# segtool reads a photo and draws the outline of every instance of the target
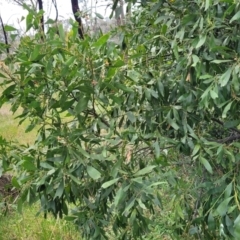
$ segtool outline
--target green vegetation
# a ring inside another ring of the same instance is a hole
[[[75,224],[85,239],[109,239],[113,236],[123,240],[151,238],[149,229],[153,228],[152,239],[155,239],[157,230],[162,238],[167,237],[174,239],[240,239],[240,180],[239,176],[240,146],[239,141],[240,57],[239,27],[240,23],[240,3],[230,0],[201,1],[197,0],[189,1],[185,0],[165,1],[152,0],[145,2],[131,15],[124,25],[106,34],[97,33],[93,36],[83,36],[76,23],[72,21],[71,33],[67,39],[61,23],[57,25],[51,20],[47,21],[48,29],[44,34],[40,26],[41,13],[25,6],[29,13],[26,19],[27,30],[34,28],[36,32],[33,37],[22,37],[16,51],[5,58],[1,76],[5,87],[0,98],[0,106],[8,103],[15,114],[20,111],[19,120],[28,124],[26,132],[37,131],[38,135],[31,147],[0,140],[1,171],[5,172],[14,171],[13,186],[22,192],[17,204],[20,209],[26,203],[33,204],[40,200],[42,211],[46,214],[51,213],[54,217],[67,220]],[[117,35],[119,39],[117,44],[110,40]],[[2,52],[7,47],[3,43]],[[13,28],[5,27],[11,32]]]
[[[57,220],[52,217],[45,219],[41,216],[36,216],[38,209],[35,205],[30,207],[24,207],[24,211],[23,215],[15,213],[11,213],[6,216],[0,216],[0,239],[3,240],[15,239],[18,240],[22,239],[29,240],[51,240],[49,239],[58,240],[71,240],[80,239],[79,234],[74,226],[63,220],[57,219]]]
[[[46,219],[40,216],[36,216],[40,208],[39,202],[31,206],[24,206],[22,214],[18,213],[15,208],[11,201],[7,203],[10,211],[5,216],[0,213],[0,240],[19,239],[40,240],[60,239],[64,240],[79,239],[79,234],[74,226],[70,223],[59,219],[55,219],[50,216]],[[33,144],[37,132],[33,131],[29,133],[26,133],[25,130],[29,122],[27,121],[22,124],[23,125],[18,125],[18,120],[13,116],[9,105],[3,105],[0,110],[0,136],[2,136],[8,140],[20,142],[18,143],[23,144]]]
[[[1,121],[0,130],[0,135],[4,138],[10,141],[14,141],[15,140],[22,144],[30,144],[34,143],[35,137],[38,131],[34,131],[30,133],[26,134],[25,132],[26,128],[29,123],[27,121],[23,124],[19,125],[19,120],[15,118],[10,110],[10,106],[9,105],[5,105],[1,107],[0,112],[0,123]],[[17,114],[14,115],[17,116]]]

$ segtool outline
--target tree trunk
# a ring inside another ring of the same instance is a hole
[[[40,22],[41,25],[41,29],[43,32],[44,35],[44,16],[42,15]],[[38,0],[38,3],[39,11],[42,10],[43,10],[43,4],[42,0]]]
[[[122,0],[120,0],[120,4],[121,14],[121,25],[124,25],[125,24],[125,20],[124,7],[124,1]]]
[[[80,14],[80,8],[79,10],[78,0],[71,0],[73,14],[74,14],[75,19],[78,23],[79,24],[78,29],[79,37],[83,39],[84,39],[84,35],[83,30],[82,22],[81,18],[79,14]]]

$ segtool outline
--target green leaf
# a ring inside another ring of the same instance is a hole
[[[30,160],[25,160],[22,164],[21,166],[26,170],[29,171],[35,171],[36,169],[36,167],[33,161],[29,159]]]
[[[54,24],[56,21],[50,18],[48,18],[48,20],[44,23],[47,24]]]
[[[104,17],[100,14],[96,12],[95,11],[95,15],[100,19],[104,19]]]
[[[106,34],[102,36],[94,43],[93,44],[92,46],[94,47],[98,47],[96,48],[103,46],[108,40],[110,36],[110,34]]]
[[[155,166],[148,166],[140,170],[134,174],[132,175],[136,177],[137,176],[139,176],[144,175],[149,173],[155,168],[157,167]]]
[[[225,216],[228,210],[228,205],[231,200],[233,197],[228,197],[230,198],[225,199],[218,207],[216,210],[217,213],[221,216]]]
[[[65,42],[65,37],[66,39],[64,29],[62,24],[58,24],[58,29],[59,35],[62,41]]]
[[[18,213],[22,214],[22,212],[23,200],[21,199],[20,198],[17,202],[17,209]]]
[[[169,118],[168,119],[168,123],[176,130],[180,129],[179,128],[179,127],[173,119]]]
[[[145,210],[147,209],[145,205],[140,198],[138,199],[137,200],[137,201],[140,207]]]
[[[223,63],[230,62],[233,60],[214,60],[210,62],[213,63],[218,64]]]
[[[195,156],[199,151],[201,146],[198,144],[196,145],[195,146],[193,150],[192,155],[193,156]]]
[[[47,176],[53,175],[56,171],[57,169],[54,168],[52,169],[47,172]]]
[[[229,184],[228,185],[225,190],[225,199],[231,196],[232,190],[232,182]]]
[[[214,99],[218,98],[218,95],[214,90],[210,90],[210,95],[212,99]]]
[[[16,177],[12,177],[12,178],[11,182],[13,187],[20,188],[20,185]],[[0,176],[1,178],[1,174]]]
[[[89,98],[85,97],[83,97],[79,99],[79,101],[76,106],[74,110],[76,114],[79,114],[83,111],[87,109]]]
[[[41,46],[42,45],[36,45],[35,44],[34,49],[31,54],[30,57],[30,59],[28,60],[33,61],[38,57]]]
[[[222,75],[221,76],[219,80],[219,82],[221,86],[222,87],[223,87],[228,83],[232,73],[232,68],[230,68]]]
[[[232,23],[234,21],[238,20],[240,17],[240,11],[239,11],[231,18],[230,23]]]
[[[55,194],[54,198],[55,200],[58,196],[59,199],[63,194],[64,190],[64,181],[62,180],[59,185]]]
[[[108,70],[107,75],[107,79],[113,80],[112,79],[116,73],[118,69],[119,68],[114,67],[110,67]]]
[[[125,92],[130,93],[134,92],[133,89],[130,88],[124,85],[119,83],[115,83],[114,85],[115,87],[120,89],[124,91]]]
[[[210,5],[210,0],[206,0],[205,3],[205,7],[204,11],[207,11],[209,7],[211,4]]]
[[[199,48],[205,43],[206,39],[206,35],[201,35],[198,42],[196,46],[196,48]]]
[[[212,79],[214,77],[212,75],[206,74],[207,75],[203,75],[198,78],[202,79]]]
[[[163,35],[165,35],[167,31],[168,27],[166,24],[163,24],[161,28],[161,31]]]
[[[41,160],[40,165],[41,167],[47,169],[53,169],[54,167],[48,163],[46,162],[42,162]]]
[[[212,168],[208,161],[206,161],[208,160],[202,157],[200,157],[200,161],[204,166],[209,173],[213,174]]]
[[[118,178],[105,182],[104,185],[103,183],[101,187],[105,189],[106,188],[107,188],[112,185],[116,183],[120,178]]]
[[[230,109],[233,102],[233,101],[229,103],[225,106],[225,107],[222,114],[222,118],[226,118],[227,117],[227,113]]]
[[[123,187],[119,187],[121,188],[117,191],[114,201],[114,206],[117,207],[121,202],[124,198],[126,194],[124,190],[123,191]]]
[[[82,183],[79,179],[71,174],[69,174],[70,178],[76,183],[79,185],[83,184]]]
[[[32,27],[33,15],[32,13],[29,13],[26,18],[26,31],[27,31]]]
[[[215,220],[211,211],[208,216],[208,228],[211,230],[215,230],[216,224],[215,225]]]
[[[141,77],[141,74],[134,70],[129,70],[127,73],[127,77],[135,82],[138,82],[140,77]]]
[[[152,188],[152,187],[164,184],[167,184],[167,182],[156,182],[151,184],[146,188]]]
[[[157,88],[159,92],[162,96],[163,98],[164,96],[164,86],[162,82],[161,83],[161,79],[158,79],[157,82]]]
[[[7,32],[13,31],[17,31],[17,29],[9,25],[4,25],[4,30]]]
[[[159,141],[155,141],[152,145],[154,148],[155,158],[159,158],[160,154],[160,148]]]
[[[200,60],[198,56],[196,55],[192,55],[193,64],[191,65],[194,67],[196,67],[197,63],[201,61]]]
[[[238,215],[238,216],[234,221],[233,230],[234,228],[234,235],[235,239],[240,239],[240,215]]]
[[[240,124],[240,120],[231,120],[233,121],[228,121],[224,123],[224,128],[228,128],[227,129],[236,127]]]
[[[35,123],[30,123],[32,124],[28,125],[25,131],[27,133],[33,130],[36,125]]]
[[[136,118],[132,112],[128,112],[126,113],[128,118],[131,122],[132,123],[136,122]]]
[[[116,68],[117,68],[121,67],[125,65],[125,62],[120,59],[117,59],[117,61],[113,63],[113,67]]]
[[[235,162],[235,154],[234,154],[230,151],[229,151],[226,149],[224,149],[224,153],[227,155],[229,160],[233,162]]]
[[[77,57],[73,56],[71,57],[67,60],[65,64],[66,64],[66,66],[70,67],[74,62],[76,58]]]
[[[101,177],[101,173],[96,169],[91,166],[87,166],[87,172],[92,179],[96,180],[100,178]]]
[[[126,205],[126,207],[123,213],[123,215],[127,216],[128,215],[130,210],[134,205],[135,201],[135,197],[132,197],[128,202]]]

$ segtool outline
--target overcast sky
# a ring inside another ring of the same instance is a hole
[[[16,4],[9,3],[8,4],[9,0],[0,0],[0,13],[5,24],[14,25],[15,27],[19,27],[19,20],[20,20],[22,16],[26,16],[27,12],[27,11],[23,10],[22,7],[16,5]],[[69,0],[57,0],[58,9],[59,15],[59,20],[64,19],[73,18],[71,6],[71,1]],[[111,7],[106,8],[108,7],[106,5],[113,1],[109,0],[98,0],[97,7],[93,9],[93,13],[96,11],[102,15],[102,16],[107,17],[111,14]],[[45,14],[51,18],[55,19],[56,14],[54,6],[51,4],[52,0],[43,0]],[[88,6],[89,9],[91,5],[94,6],[97,0],[87,0]],[[25,27],[25,22],[21,23],[21,27]],[[81,4],[79,4],[80,8],[82,8]]]

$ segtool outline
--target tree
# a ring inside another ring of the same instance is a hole
[[[67,40],[61,25],[58,26],[58,38],[54,27],[50,25],[43,42],[37,32],[33,39],[22,40],[18,50],[4,61],[12,69],[19,66],[16,71],[3,73],[1,77],[5,78],[8,85],[0,99],[1,104],[7,101],[11,101],[13,112],[22,107],[21,121],[29,117],[31,121],[27,132],[37,126],[40,131],[34,147],[22,146],[9,152],[8,157],[2,159],[5,171],[11,166],[18,171],[13,182],[16,187],[24,187],[19,206],[27,200],[30,204],[39,198],[44,212],[50,212],[75,222],[85,237],[101,239],[109,237],[107,230],[110,225],[112,232],[121,239],[135,239],[147,233],[150,220],[148,216],[161,206],[160,186],[168,183],[173,197],[173,210],[175,217],[172,227],[176,230],[174,238],[183,238],[187,234],[200,239],[239,238],[239,190],[238,163],[240,158],[239,147],[240,134],[238,129],[239,121],[239,43],[238,36],[240,13],[239,4],[233,1],[216,1],[211,6],[209,1],[156,1],[147,2],[142,1],[142,7],[132,14],[131,21],[115,30],[121,36],[119,46],[109,41],[111,33],[97,37],[81,36],[81,24],[72,23],[72,33]],[[174,168],[180,173],[188,163],[187,173],[180,179]],[[33,21],[40,21],[37,14],[32,14]],[[69,203],[74,205],[75,209],[69,213]],[[115,1],[113,11],[119,2]]]

